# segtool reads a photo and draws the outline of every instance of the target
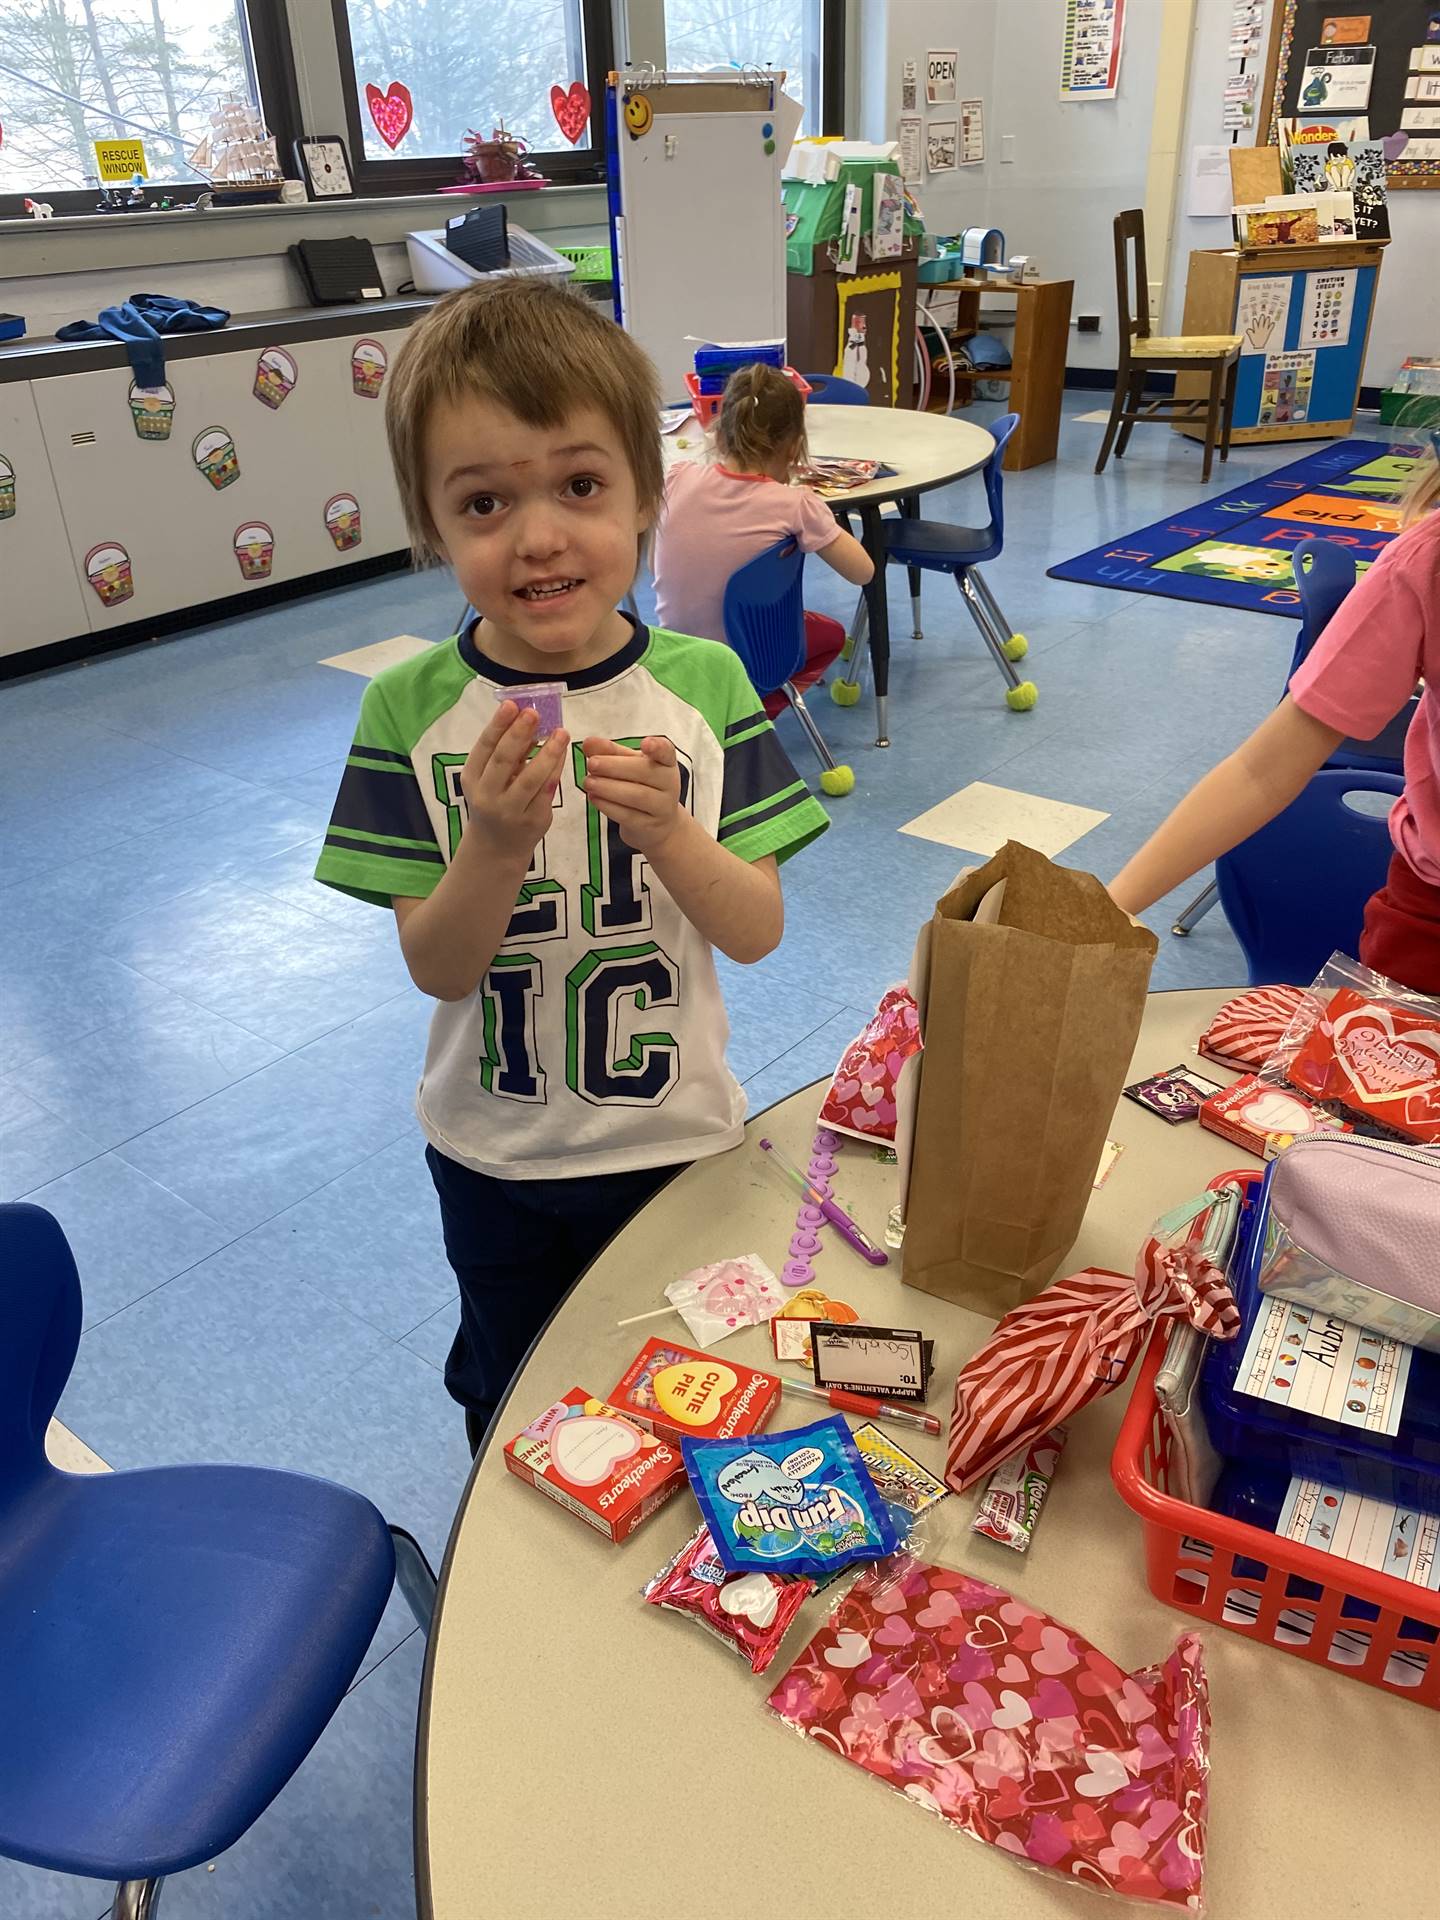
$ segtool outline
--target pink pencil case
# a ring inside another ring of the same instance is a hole
[[[1267,1176],[1259,1282],[1261,1291],[1389,1336],[1405,1345],[1440,1348],[1440,1152],[1360,1136],[1302,1135],[1273,1163]]]

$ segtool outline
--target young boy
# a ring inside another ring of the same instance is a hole
[[[445,1371],[475,1449],[526,1350],[564,1293],[620,1225],[684,1163],[737,1145],[745,1101],[723,1058],[728,1029],[711,947],[745,963],[772,952],[784,929],[778,864],[829,824],[782,750],[736,655],[721,645],[641,627],[618,610],[663,497],[656,375],[644,352],[592,304],[547,280],[513,278],[448,296],[413,328],[389,376],[386,419],[392,457],[416,557],[448,561],[477,617],[457,637],[383,673],[368,687],[316,878],[393,911],[412,979],[437,1001],[417,1102],[449,1256],[460,1286],[460,1324]],[[563,679],[565,725],[537,746],[537,716],[503,697],[506,687]]]

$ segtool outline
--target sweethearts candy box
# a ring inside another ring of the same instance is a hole
[[[1270,1160],[1296,1137],[1320,1131],[1353,1132],[1349,1123],[1321,1109],[1296,1089],[1273,1084],[1249,1073],[1202,1103],[1199,1117],[1201,1126],[1263,1159]]]
[[[731,1438],[762,1429],[779,1399],[782,1383],[777,1377],[760,1370],[720,1361],[710,1354],[693,1350],[657,1337],[647,1341],[607,1398],[620,1412],[664,1438]]]
[[[684,1464],[678,1450],[578,1387],[573,1388],[504,1446],[505,1468],[617,1543],[628,1537],[685,1482]]]

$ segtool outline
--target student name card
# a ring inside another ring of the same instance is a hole
[[[817,1386],[895,1399],[923,1399],[927,1388],[933,1345],[919,1331],[815,1323],[811,1331],[813,1376]]]
[[[1411,1348],[1327,1314],[1275,1298],[1257,1315],[1235,1376],[1236,1390],[1264,1401],[1346,1426],[1394,1437],[1398,1431],[1410,1371]]]

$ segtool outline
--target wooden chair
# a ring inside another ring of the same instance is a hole
[[[1114,230],[1120,358],[1112,409],[1094,471],[1102,472],[1113,448],[1117,459],[1124,455],[1134,423],[1149,421],[1205,421],[1203,479],[1208,482],[1218,434],[1222,462],[1228,458],[1242,335],[1161,337],[1151,335],[1143,211],[1135,208],[1115,216]],[[1152,371],[1208,375],[1208,395],[1193,397],[1176,394],[1144,399],[1145,382]]]

